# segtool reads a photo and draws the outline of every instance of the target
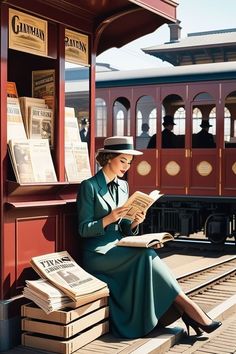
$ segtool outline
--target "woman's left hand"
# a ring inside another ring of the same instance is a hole
[[[138,225],[143,222],[146,216],[146,213],[142,212],[138,213],[135,216],[135,218],[131,225],[131,227],[132,229],[136,227]]]

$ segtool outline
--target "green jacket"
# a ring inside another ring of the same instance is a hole
[[[120,223],[115,223],[108,225],[104,230],[102,223],[102,219],[117,207],[109,192],[103,172],[100,170],[96,175],[82,182],[80,188],[77,199],[78,217],[78,230],[79,234],[83,239],[83,249],[104,254],[110,249],[115,246],[116,241],[124,236],[136,234],[138,233],[138,227],[133,233],[131,229],[131,222],[126,219],[122,219]],[[128,184],[125,180],[118,179],[118,207],[124,204],[128,198],[129,194],[128,189]]]

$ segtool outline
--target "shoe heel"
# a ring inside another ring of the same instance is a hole
[[[198,326],[188,315],[184,314],[182,317],[182,319],[185,324],[187,331],[188,336],[189,336],[190,330],[189,328],[192,327],[195,332],[197,336],[201,336],[203,332]]]

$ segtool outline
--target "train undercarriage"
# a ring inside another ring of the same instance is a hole
[[[149,209],[146,220],[143,226],[143,232],[161,232],[165,231],[169,232],[176,237],[183,236],[189,236],[195,233],[202,232],[208,240],[215,244],[224,244],[227,238],[234,238],[236,242],[236,198],[228,197],[216,197],[180,196],[171,196],[165,195]]]

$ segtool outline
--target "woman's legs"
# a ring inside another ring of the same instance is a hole
[[[209,325],[212,323],[212,319],[210,319],[198,305],[185,294],[182,291],[175,299],[174,303],[177,308],[178,308],[188,315],[189,317],[193,319],[200,324],[205,325]]]

